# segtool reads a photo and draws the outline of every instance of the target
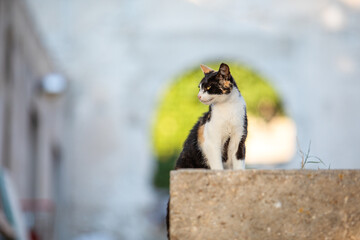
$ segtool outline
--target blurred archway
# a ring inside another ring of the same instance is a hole
[[[229,63],[231,73],[235,79],[240,90],[246,101],[249,120],[249,133],[247,141],[247,151],[246,162],[247,166],[263,164],[268,165],[284,163],[290,161],[295,151],[296,135],[296,130],[295,125],[291,119],[285,113],[282,99],[278,93],[265,78],[248,67],[234,63]],[[154,179],[155,186],[163,188],[167,188],[169,183],[169,171],[173,169],[175,161],[182,149],[182,145],[190,130],[201,115],[208,110],[208,106],[203,104],[198,101],[197,96],[198,90],[197,86],[204,75],[198,66],[175,78],[172,83],[160,98],[159,104],[153,126],[153,135],[154,152],[157,163],[157,168]],[[209,63],[208,65],[216,70],[221,63]]]

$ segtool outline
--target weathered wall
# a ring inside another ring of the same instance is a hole
[[[221,240],[236,239],[241,240],[288,239],[339,239],[360,239],[360,170],[322,170],[294,171],[272,170],[220,171],[192,170],[171,171],[170,202],[170,232],[171,240],[193,239]]]
[[[154,222],[148,214],[152,201],[151,179],[153,171],[153,160],[151,146],[151,121],[156,111],[158,97],[176,75],[203,62],[214,60],[221,61],[233,60],[248,65],[263,74],[278,89],[284,100],[286,109],[297,125],[299,141],[305,152],[310,139],[312,143],[311,153],[320,157],[333,168],[360,168],[360,149],[353,146],[360,141],[359,113],[360,65],[360,20],[359,7],[356,1],[306,0],[287,1],[281,0],[264,1],[204,0],[136,0],[110,0],[104,1],[74,0],[27,0],[47,46],[59,64],[71,77],[73,98],[71,114],[67,124],[69,135],[66,155],[68,188],[66,197],[68,216],[63,229],[69,234],[63,239],[68,239],[90,232],[104,231],[114,234],[115,238],[142,239],[150,236],[148,225]],[[286,168],[298,168],[301,160],[297,159]]]
[[[62,145],[61,127],[62,121],[63,99],[59,97],[49,97],[40,89],[40,83],[47,74],[54,72],[54,68],[42,44],[29,16],[24,2],[20,0],[0,0],[0,167],[8,170],[13,180],[21,202],[21,210],[25,212],[27,228],[32,229],[43,239],[53,239],[53,232],[56,200],[60,189],[55,190],[62,160],[57,156],[61,155]]]

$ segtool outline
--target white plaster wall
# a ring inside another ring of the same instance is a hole
[[[147,239],[151,237],[152,225],[146,213],[154,200],[150,182],[153,172],[154,163],[152,157],[150,129],[159,96],[168,85],[173,77],[201,63],[214,60],[221,61],[233,60],[248,65],[269,79],[283,97],[286,109],[297,125],[299,142],[305,151],[310,140],[312,144],[311,153],[319,157],[333,168],[360,168],[359,154],[360,128],[359,118],[360,88],[360,16],[358,0],[340,1],[321,0],[317,1],[303,0],[290,1],[278,0],[267,1],[203,0],[152,0],[92,1],[86,0],[27,0],[45,43],[60,67],[70,77],[72,90],[71,109],[68,121],[68,143],[66,155],[66,210],[70,217],[62,231],[66,236],[74,237],[90,231],[108,232],[122,239]],[[300,158],[296,158],[285,168],[299,168]]]

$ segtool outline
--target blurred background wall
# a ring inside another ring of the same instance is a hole
[[[54,231],[55,211],[61,191],[60,175],[62,163],[61,154],[63,147],[63,129],[62,124],[64,104],[63,94],[65,89],[64,78],[57,74],[50,58],[40,41],[26,7],[22,1],[14,1],[0,0],[0,165],[0,215],[1,221],[0,228],[9,225],[13,236],[17,239],[25,239],[27,235],[24,226],[28,229],[29,235],[37,235],[43,239],[51,239]],[[12,239],[3,237],[7,234],[0,230],[0,239]]]
[[[332,168],[359,168],[360,142],[359,110],[360,70],[360,0],[298,0],[292,1],[274,0],[270,1],[200,0],[135,0],[110,0],[100,1],[78,0],[24,0],[37,30],[37,34],[58,70],[68,77],[70,83],[67,95],[62,154],[61,189],[55,233],[57,239],[113,239],[162,239],[164,235],[159,226],[162,220],[158,213],[164,209],[164,200],[153,187],[152,180],[156,164],[155,160],[151,133],[161,95],[171,85],[174,78],[202,63],[232,61],[249,67],[262,74],[279,93],[284,103],[285,111],[296,123],[298,143],[306,151],[311,140],[311,154],[319,157]],[[299,168],[300,161],[297,155],[286,164],[266,167]],[[37,58],[30,54],[29,58],[36,62]]]

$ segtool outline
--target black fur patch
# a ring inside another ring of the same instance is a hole
[[[170,224],[169,213],[170,197],[169,198],[167,205],[167,211],[166,220],[167,234],[167,238],[170,239],[169,232]]]
[[[207,162],[200,149],[200,146],[198,133],[199,128],[211,119],[211,107],[209,107],[209,111],[205,113],[202,117],[200,117],[198,121],[192,129],[190,133],[184,143],[182,152],[180,154],[175,166],[175,169],[188,168],[202,168],[209,169],[209,165],[208,167]]]
[[[222,152],[222,162],[225,163],[227,162],[228,158],[228,149],[230,141],[230,138],[228,138],[223,147]]]
[[[248,122],[246,109],[245,108],[244,123],[244,133],[240,141],[236,155],[237,159],[239,160],[243,160],[245,159],[246,151],[245,143],[247,136],[248,131],[247,130]]]
[[[207,91],[209,95],[210,94],[218,95],[225,94],[230,94],[230,93],[234,86],[237,87],[235,82],[229,71],[225,76],[220,70],[217,72],[212,72],[205,74],[204,78],[201,80],[200,84],[206,93]]]

